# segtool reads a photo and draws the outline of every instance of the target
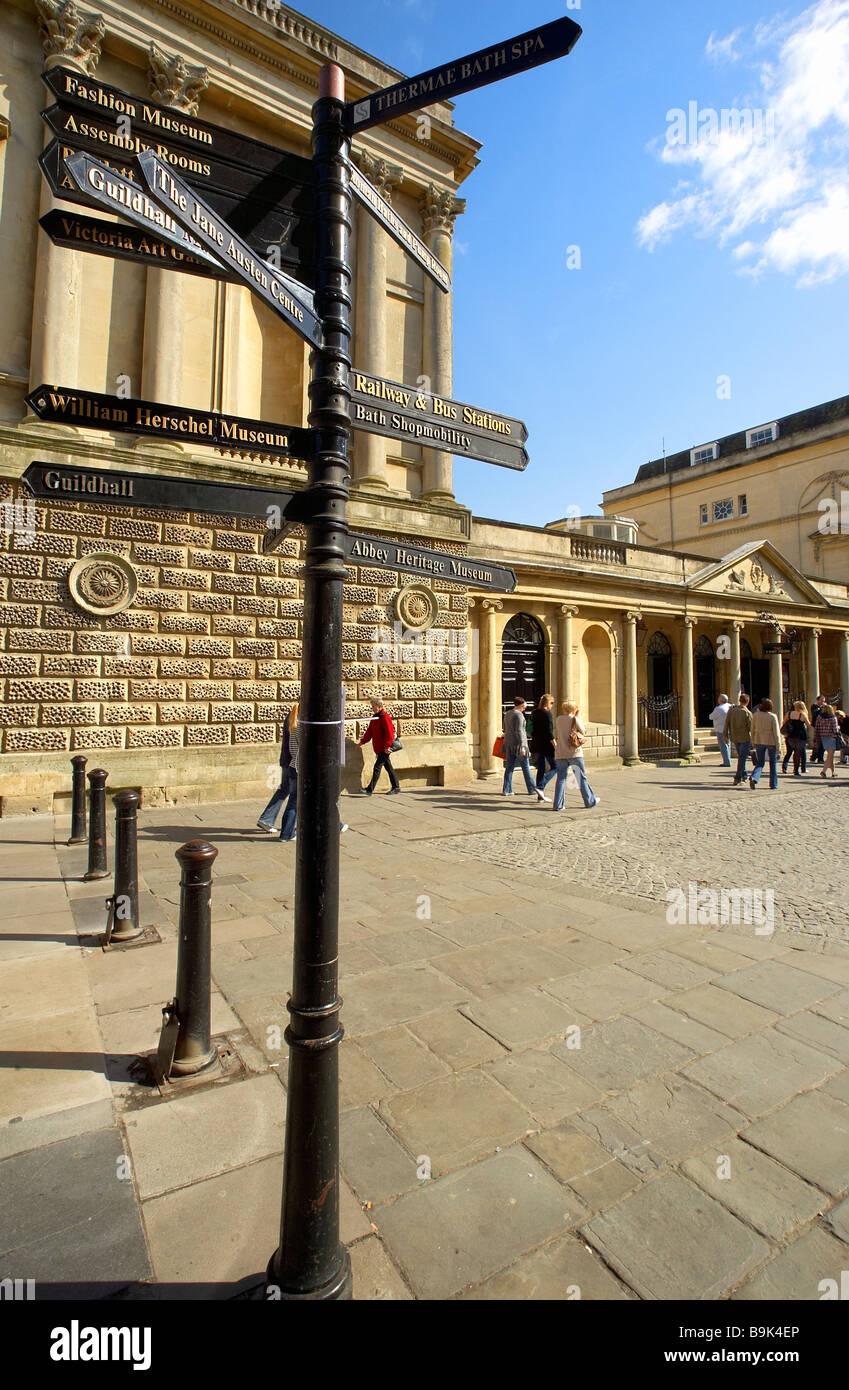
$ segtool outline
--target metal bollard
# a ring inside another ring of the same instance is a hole
[[[210,1037],[211,946],[211,897],[212,865],[219,852],[206,841],[196,840],[184,845],[174,853],[181,865],[181,888],[176,997],[162,1012],[165,1016],[159,1050],[158,1069],[162,1076],[184,1076],[199,1072],[217,1060],[218,1052]],[[174,1051],[169,1060],[169,1028],[173,1039],[176,1032]]]
[[[137,815],[140,799],[138,792],[126,790],[116,794],[113,799],[116,813],[115,826],[115,868],[113,896],[105,901],[109,912],[106,931],[106,945],[135,940],[143,932],[139,922],[137,850]]]
[[[95,769],[88,774],[90,789],[88,870],[83,877],[86,882],[108,876],[106,853],[106,799],[105,786],[108,774],[105,770]]]
[[[86,817],[86,799],[85,778],[86,756],[78,755],[71,758],[72,768],[72,816],[70,837],[67,843],[71,845],[83,843],[87,840]]]

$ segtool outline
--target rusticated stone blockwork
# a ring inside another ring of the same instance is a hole
[[[35,537],[0,534],[0,573],[9,580],[0,612],[0,740],[8,753],[113,749],[272,748],[280,740],[282,720],[299,691],[303,626],[303,539],[294,537],[270,557],[261,554],[262,524],[206,515],[180,517],[58,503],[39,511]],[[397,589],[417,580],[352,564],[344,590],[343,675],[347,693],[346,735],[358,739],[370,714],[369,696],[380,695],[394,712],[402,735],[427,737],[466,736],[465,687],[458,673],[463,660],[466,591],[452,586],[450,597],[440,592],[436,627],[416,637],[398,627],[392,604]],[[94,548],[121,553],[135,571],[140,585],[131,609],[105,618],[80,611],[70,597],[65,571]],[[461,554],[464,547],[439,544]],[[427,545],[419,535],[408,540]]]

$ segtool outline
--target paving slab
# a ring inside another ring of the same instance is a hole
[[[493,1037],[512,1050],[558,1038],[565,1038],[569,1029],[576,1026],[583,1027],[589,1023],[589,1019],[538,989],[526,988],[500,994],[462,1006],[460,1012],[478,1025]]]
[[[747,968],[750,964],[750,958],[738,951],[733,951],[723,940],[722,936],[718,934],[711,937],[690,938],[677,942],[669,947],[670,952],[702,965],[721,974],[730,973],[739,968]]]
[[[407,1028],[400,1027],[367,1035],[359,1040],[359,1047],[378,1067],[399,1090],[410,1090],[449,1071],[449,1067]]]
[[[0,1090],[0,1124],[4,1125],[19,1116],[28,1120],[110,1099],[110,1087],[105,1075],[105,1061],[100,1033],[92,1009],[82,1007],[42,1017],[17,1019],[0,1027],[0,1067],[3,1080]]]
[[[381,965],[393,966],[443,955],[452,943],[434,931],[420,927],[411,927],[404,931],[381,934],[375,937],[370,948],[373,955],[377,957],[377,968]]]
[[[841,1069],[841,1062],[799,1040],[772,1029],[766,1029],[697,1060],[682,1068],[682,1073],[752,1119],[789,1100],[799,1092],[813,1088]]]
[[[379,1230],[398,1265],[406,1271],[418,1298],[443,1299],[506,1267],[544,1241],[563,1232],[573,1220],[570,1195],[523,1149],[511,1149],[411,1192],[380,1212]]]
[[[620,1017],[581,1030],[579,1047],[572,1046],[570,1042],[555,1043],[550,1049],[552,1053],[600,1091],[605,1092],[625,1091],[640,1081],[670,1070],[691,1059],[694,1055],[691,1049],[655,1031],[632,1017]]]
[[[821,1094],[827,1094],[837,1099],[849,1104],[849,1069],[845,1069],[819,1089]]]
[[[349,1251],[351,1262],[353,1285],[353,1301],[408,1301],[414,1299],[412,1294],[395,1267],[377,1235],[373,1235],[351,1246]]]
[[[551,1242],[517,1260],[509,1269],[493,1276],[466,1292],[453,1296],[459,1301],[626,1301],[634,1297],[581,1241],[571,1234]]]
[[[664,1003],[654,1003],[635,1011],[632,1016],[643,1024],[689,1048],[693,1054],[699,1055],[708,1053],[725,1046],[728,1040],[727,1036],[707,1027]]]
[[[339,1068],[340,1110],[356,1109],[395,1093],[396,1087],[354,1041],[345,1036],[340,1047]]]
[[[92,993],[99,1015],[119,1013],[151,1004],[158,1004],[160,1008],[174,996],[176,979],[177,941],[165,941],[123,951],[94,951],[88,959]]]
[[[158,1044],[162,1023],[162,1006],[155,1004],[141,1008],[103,1016],[99,1023],[106,1054],[130,1054],[139,1056],[154,1050]],[[212,1035],[221,1035],[241,1028],[241,1022],[218,991],[212,990],[210,997],[210,1022]]]
[[[375,1019],[387,1027],[412,1021],[425,1015],[463,1002],[467,995],[466,991],[430,964],[421,963],[394,967],[353,977],[348,984],[342,1012],[342,1021],[349,1037],[373,1032]]]
[[[828,1213],[826,1220],[829,1226],[840,1239],[849,1245],[849,1197]]]
[[[525,932],[532,930],[529,926],[519,924],[512,918],[497,912],[476,913],[463,917],[456,915],[453,920],[447,920],[440,909],[434,909],[431,925],[439,933],[446,943],[452,943],[459,947],[472,947],[507,937],[515,937],[519,928]],[[446,944],[442,950],[449,949]]]
[[[843,985],[849,985],[849,953],[843,954],[821,953],[811,954],[791,949],[782,953],[777,959],[800,970],[817,975]]]
[[[239,1003],[254,996],[285,992],[291,989],[292,981],[291,951],[279,955],[265,956],[235,963],[213,959],[213,977],[216,984],[231,1004],[238,1008]]]
[[[639,976],[619,965],[610,965],[589,970],[546,982],[546,991],[573,1008],[578,1009],[595,1021],[602,1021],[633,1010],[657,999],[667,993],[663,986]]]
[[[410,1030],[417,1036],[454,1071],[477,1066],[481,1063],[499,1058],[506,1054],[504,1046],[490,1036],[456,1009],[446,1012],[431,1014],[410,1024]]]
[[[777,961],[762,961],[748,968],[715,980],[716,987],[734,993],[776,1013],[785,1016],[806,1008],[838,991],[838,986],[834,983]]]
[[[274,1074],[179,1095],[147,1108],[125,1114],[125,1128],[138,1190],[142,1200],[179,1188],[282,1151],[285,1095]]]
[[[7,962],[3,968],[3,993],[0,999],[0,1026],[64,1013],[91,1005],[91,996],[85,959],[81,950],[74,948],[57,956],[53,954],[32,959],[20,959]]]
[[[664,986],[669,991],[694,987],[715,977],[718,972],[710,967],[698,962],[689,960],[668,950],[657,950],[638,954],[622,962],[624,968]]]
[[[815,1227],[777,1255],[765,1268],[745,1283],[732,1296],[732,1301],[819,1301],[827,1291],[824,1281],[831,1281],[837,1291],[841,1289],[841,1276],[849,1267],[849,1246],[824,1230]]]
[[[738,1038],[774,1023],[778,1017],[776,1013],[751,1002],[728,990],[721,990],[713,984],[703,986],[676,994],[666,1001],[670,1006],[710,1028],[731,1038]]]
[[[527,1137],[524,1142],[527,1147],[538,1156],[555,1175],[575,1192],[589,1210],[596,1211],[614,1204],[638,1186],[640,1178],[600,1145],[568,1123],[567,1125],[543,1130],[540,1134]]]
[[[421,1180],[418,1175],[418,1156],[407,1152],[370,1107],[343,1113],[340,1123],[340,1163],[345,1176],[362,1202],[378,1203],[417,1187]]]
[[[16,1117],[0,1126],[0,1159],[46,1146],[64,1139],[108,1128],[114,1125],[114,1110],[110,1099],[102,1099],[32,1118]]]
[[[50,1284],[97,1282],[103,1294],[150,1275],[150,1270],[130,1173],[119,1133],[113,1128],[84,1133],[4,1160],[0,1166],[0,1260],[11,1276]]]
[[[643,1083],[624,1093],[607,1099],[603,1104],[583,1112],[575,1121],[577,1127],[600,1142],[630,1168],[643,1153],[657,1164],[676,1162],[737,1131],[743,1122],[739,1113],[688,1080],[669,1072],[666,1076]]]
[[[828,1206],[829,1198],[766,1155],[735,1138],[729,1139],[682,1163],[681,1173],[695,1182],[736,1216],[773,1241],[783,1240],[791,1231],[813,1219]]]
[[[442,1173],[490,1153],[498,1146],[504,1148],[536,1126],[531,1114],[489,1076],[474,1070],[438,1079],[412,1092],[401,1093],[380,1102],[379,1115],[397,1135],[412,1155],[428,1155],[433,1174]]]
[[[849,1028],[849,988],[844,988],[826,998],[815,1005],[812,1012],[841,1025]]]
[[[816,1091],[798,1097],[776,1113],[758,1121],[744,1130],[742,1136],[746,1142],[767,1153],[804,1178],[834,1196],[840,1196],[849,1186],[849,1106],[821,1091]]]
[[[442,973],[459,982],[465,993],[483,997],[524,985],[532,985],[562,975],[565,965],[560,955],[539,945],[532,937],[514,937],[436,957],[432,963]]]
[[[625,1282],[643,1298],[684,1301],[717,1299],[770,1254],[767,1242],[689,1180],[672,1174],[657,1179],[582,1226],[581,1233]]]
[[[488,1065],[486,1071],[523,1104],[541,1125],[557,1124],[571,1115],[596,1103],[601,1097],[602,1091],[577,1074],[549,1051],[530,1049]]]
[[[811,1011],[804,1011],[779,1022],[776,1026],[776,1030],[803,1041],[818,1050],[845,1064],[849,1063],[849,1028]]]

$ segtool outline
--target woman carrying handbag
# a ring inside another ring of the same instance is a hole
[[[563,713],[556,719],[556,736],[555,759],[557,777],[553,807],[554,812],[564,810],[566,780],[570,767],[574,772],[586,809],[592,809],[601,801],[593,792],[586,775],[582,750],[586,737],[586,729],[579,717],[579,708],[575,702],[565,701],[562,706]]]

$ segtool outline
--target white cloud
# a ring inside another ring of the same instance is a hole
[[[718,62],[732,62],[737,61],[740,55],[736,48],[737,42],[743,29],[737,29],[724,38],[719,38],[714,30],[711,34],[706,45],[706,52],[707,56]]]
[[[737,111],[752,111],[752,127],[718,112],[713,121],[703,103],[687,102],[686,121],[678,120],[678,143],[669,142],[675,126],[668,125],[666,143],[651,145],[663,162],[688,175],[665,200],[642,216],[637,227],[637,242],[651,252],[685,228],[699,236],[715,236],[720,246],[727,247],[745,274],[762,274],[769,269],[793,276],[800,287],[812,286],[849,273],[849,0],[818,0],[791,24],[784,18],[756,27],[751,46],[752,91],[734,102]],[[723,39],[710,36],[706,50],[710,56],[735,56],[742,29]]]

